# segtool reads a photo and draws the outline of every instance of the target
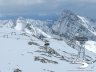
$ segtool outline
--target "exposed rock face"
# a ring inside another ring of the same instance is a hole
[[[47,59],[43,57],[37,56],[39,57],[35,57],[34,59],[35,61],[39,61],[43,63],[49,63],[58,64],[58,62],[51,60]]]
[[[22,72],[22,70],[21,70],[17,68],[17,69],[14,70],[14,72]]]

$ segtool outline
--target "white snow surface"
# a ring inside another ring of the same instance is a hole
[[[24,29],[26,26],[27,25],[26,20],[25,20],[21,17],[19,18],[18,18],[16,22],[16,26],[15,29],[19,31],[24,30]]]
[[[78,64],[76,65],[65,62],[67,61],[62,61],[57,58],[53,57],[52,58],[48,57],[48,59],[57,61],[60,63],[58,64],[48,64],[48,63],[46,64],[34,61],[34,56],[42,56],[38,53],[34,52],[34,51],[38,50],[39,46],[31,45],[32,46],[28,45],[28,43],[30,40],[31,39],[25,36],[20,36],[20,34],[24,33],[22,32],[23,31],[19,32],[13,29],[4,27],[2,28],[0,28],[0,58],[1,56],[0,61],[0,71],[3,72],[13,72],[14,70],[14,69],[18,68],[22,70],[24,72],[44,72],[51,71],[58,72],[62,71],[67,72],[68,70],[77,69],[76,67],[77,67],[81,66]],[[54,49],[59,53],[62,55],[63,55],[65,54],[61,51],[66,51],[70,53],[73,53],[77,54],[77,51],[74,49],[73,49],[67,45],[64,41],[60,41],[48,38],[47,38],[50,42],[50,47]],[[44,42],[32,36],[31,38],[33,41],[34,42],[35,42],[41,45],[42,47],[44,44]],[[11,35],[11,32],[16,32],[16,35]],[[8,35],[8,38],[4,37],[4,35]]]
[[[85,45],[85,48],[92,52],[96,53],[96,42],[94,41],[87,41]]]
[[[60,54],[60,55],[64,56],[65,54],[63,51],[65,51],[69,53],[69,54],[65,56],[71,57],[70,56],[72,55],[69,55],[70,54],[78,55],[78,51],[74,49],[69,46],[62,40],[51,39],[53,38],[45,32],[46,31],[45,29],[50,29],[46,26],[45,28],[41,26],[45,24],[41,21],[37,21],[35,26],[34,22],[35,24],[35,20],[26,20],[22,18],[18,18],[20,19],[17,19],[15,28],[10,28],[13,26],[14,26],[12,21],[10,20],[9,22],[8,20],[0,21],[1,25],[0,26],[0,58],[0,72],[13,72],[14,70],[14,69],[18,68],[22,70],[22,72],[52,72],[60,72],[79,71],[81,72],[83,70],[85,72],[89,70],[93,70],[93,72],[96,72],[96,63],[88,65],[89,66],[84,69],[79,69],[77,68],[81,66],[81,64],[72,64],[69,62],[64,61],[66,60],[61,60],[58,58],[54,57],[50,57],[42,56],[49,59],[50,60],[57,61],[58,63],[59,64],[43,63],[36,61],[34,61],[34,56],[41,56],[41,54],[36,52],[35,51],[39,50],[40,46],[44,46],[45,42],[41,40],[36,37],[35,36],[39,36],[42,35],[46,37],[45,39],[47,39],[49,41],[50,45],[50,47]],[[88,50],[90,54],[88,55],[90,55],[92,51],[92,53],[96,53],[96,42],[94,41],[88,41],[87,43],[86,41],[85,48]],[[30,41],[34,42],[38,44],[40,45],[28,45],[28,41],[29,43]],[[26,25],[29,23],[33,23],[31,25],[31,30],[27,28],[26,29]],[[60,29],[62,34],[63,30],[64,25],[60,25],[62,26],[62,29]],[[38,23],[42,24],[40,27],[38,24]],[[95,54],[93,54],[94,56],[92,57],[95,57]],[[25,34],[26,34],[26,36],[22,35]],[[86,26],[87,29],[87,25],[83,25]],[[84,20],[83,18],[82,21]],[[43,29],[45,30],[44,32]],[[58,26],[56,27],[58,28]],[[32,35],[36,35],[34,36]]]

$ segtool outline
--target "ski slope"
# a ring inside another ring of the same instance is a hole
[[[23,32],[21,31],[19,32],[13,29],[5,27],[2,28],[0,28],[0,58],[1,56],[0,61],[0,71],[3,72],[13,72],[14,70],[14,69],[18,68],[22,70],[22,72],[59,72],[61,71],[66,72],[72,70],[83,70],[81,69],[77,69],[82,65],[80,64],[70,64],[70,62],[67,62],[63,60],[58,59],[60,58],[53,57],[55,56],[49,57],[43,56],[44,57],[58,62],[58,64],[44,63],[39,62],[35,61],[34,60],[34,56],[42,56],[40,53],[34,51],[39,50],[39,47],[42,46],[44,46],[44,41],[41,40],[36,38],[33,36],[29,37],[25,36],[22,35]],[[45,39],[48,40],[50,43],[50,47],[54,49],[56,51],[61,55],[63,56],[64,54],[63,50],[64,51],[69,52],[67,53],[77,54],[77,51],[74,49],[73,49],[67,45],[64,41],[60,41],[53,39],[49,38]],[[40,46],[35,45],[28,45],[28,43],[31,39],[34,42],[39,44]],[[89,69],[95,65],[91,65],[86,69]],[[14,34],[10,34],[15,31],[16,35]],[[8,35],[8,37],[4,37],[4,35]],[[67,68],[71,67],[70,68],[70,69]]]

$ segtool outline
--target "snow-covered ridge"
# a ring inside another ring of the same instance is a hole
[[[32,19],[28,19],[21,17],[17,18],[17,19],[13,21],[14,20],[0,20],[0,26],[4,26],[5,28],[5,26],[11,28],[13,28],[18,31],[22,31],[30,34],[35,36],[39,38],[40,37],[45,37],[46,39],[46,37],[50,38],[52,37],[48,34],[46,33],[50,33],[50,29],[48,25],[49,25],[49,22],[47,21],[36,20]]]
[[[73,13],[70,11],[65,11],[63,12],[62,12],[59,18],[52,27],[54,33],[57,33],[55,34],[66,36],[67,34],[70,38],[71,35],[71,37],[76,35],[77,33],[83,35],[87,35],[88,37],[88,33],[90,35],[95,35],[96,37],[96,29],[95,31],[96,25],[95,26],[96,23],[93,22],[84,17],[82,17]]]
[[[64,42],[72,41],[75,36],[78,35],[89,37],[90,41],[92,38],[92,40],[96,40],[96,31],[95,27],[96,29],[95,23],[91,21],[84,17],[77,15],[72,12],[67,10],[67,11],[62,12],[58,20],[53,24],[49,26],[49,23],[46,21],[36,20],[32,19],[28,19],[20,17],[13,22],[12,20],[6,20],[2,21],[1,19],[0,23],[3,23],[1,24],[8,26],[6,27],[11,27],[17,30],[17,31],[21,31],[29,34],[34,36],[38,38],[54,38],[51,36],[55,34],[63,37],[66,39],[68,39]],[[50,31],[53,30],[52,32]]]
[[[35,20],[29,19],[25,19],[21,17],[17,19],[16,22],[16,26],[14,28],[19,31],[23,31],[30,34],[35,36],[38,37],[43,36],[41,37],[46,37],[51,38],[51,36],[47,34],[47,33],[42,30],[46,30],[44,31],[49,30],[48,26],[46,24],[48,23],[45,21]]]

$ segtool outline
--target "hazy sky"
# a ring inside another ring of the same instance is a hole
[[[96,20],[96,13],[95,15],[96,11],[96,0],[0,0],[0,16],[5,15],[34,15],[32,14],[40,15],[55,14],[59,14],[63,9],[67,9],[72,11],[76,13],[77,14],[84,16],[89,16],[87,17],[95,18]]]

